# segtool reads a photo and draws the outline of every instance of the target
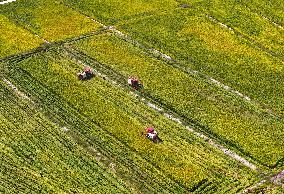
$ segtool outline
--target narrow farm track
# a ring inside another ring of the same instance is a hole
[[[268,185],[270,184],[282,187],[284,187],[284,183],[280,182],[284,179],[284,170],[271,176],[264,179],[252,186],[249,186],[251,187],[245,189],[242,193],[243,194],[255,192],[256,190],[262,187],[264,187],[262,186],[266,184]],[[269,188],[269,186],[265,187],[264,188]],[[264,190],[266,189],[262,189]]]
[[[232,94],[237,96],[250,103],[252,103],[258,107],[262,110],[271,115],[282,120],[284,117],[283,115],[276,112],[269,107],[265,104],[260,103],[256,100],[255,100],[235,89],[205,74],[195,70],[189,68],[182,64],[182,62],[176,60],[166,54],[163,53],[154,48],[151,48],[143,44],[132,38],[128,35],[118,30],[113,26],[108,26],[93,18],[81,11],[65,3],[63,4],[75,11],[76,11],[95,22],[101,24],[104,28],[109,30],[119,37],[128,42],[142,49],[151,55],[166,62],[170,65],[186,73],[196,76],[205,81],[211,83],[224,90]],[[212,17],[208,15],[205,15],[214,22],[222,26],[235,33],[239,36],[246,39],[263,51],[267,52],[272,55],[277,55],[276,57],[284,61],[283,57],[282,57],[265,48],[250,38],[236,31],[235,29],[231,28]]]
[[[284,27],[281,25],[272,20],[266,16],[256,11],[253,11],[252,9],[245,5],[245,6],[250,12],[255,13],[258,15],[259,15],[264,19],[269,21],[270,23],[279,28],[282,30],[284,30]]]
[[[0,2],[0,6],[1,5],[9,3],[17,1],[15,0],[8,0]]]
[[[279,24],[278,24],[275,22],[264,16],[261,17],[264,18],[266,20],[267,20],[275,26],[281,29],[282,30],[284,30],[284,27]]]
[[[284,183],[281,183],[282,180],[284,180],[284,170],[278,173],[272,177],[271,177],[270,181],[275,184],[282,186],[284,186]]]
[[[148,106],[154,110],[162,114],[169,119],[185,127],[192,133],[206,141],[211,145],[222,151],[226,155],[234,159],[253,170],[259,170],[256,166],[237,154],[230,150],[217,143],[212,139],[202,133],[196,131],[196,129],[193,129],[193,126],[188,125],[184,118],[183,118],[177,113],[173,110],[167,108],[155,99],[149,94],[146,95],[142,93],[130,93],[142,101]],[[83,62],[83,64],[88,65],[94,66],[99,72],[97,75],[101,76],[102,78],[110,81],[110,83],[128,90],[128,88],[125,82],[127,78],[115,72],[110,68],[106,69],[106,65],[102,64],[94,59],[93,63]],[[77,51],[71,50],[69,48],[69,52],[76,58],[78,62],[82,63],[84,60],[82,56],[86,57],[91,58],[91,57]],[[99,71],[102,69],[103,73]],[[98,66],[96,66],[99,65],[99,69]]]
[[[70,107],[74,113],[74,117],[66,110],[66,113],[60,114],[65,118],[65,114],[69,114],[67,115],[75,120],[72,120],[73,124],[69,124],[63,123],[59,124],[62,126],[70,126],[70,130],[75,126],[81,126],[81,132],[70,131],[66,133],[70,135],[78,142],[83,145],[88,152],[95,152],[91,147],[92,146],[99,150],[102,155],[99,157],[103,157],[110,158],[106,160],[111,160],[111,158],[116,158],[116,159],[120,158],[118,162],[124,165],[125,171],[128,169],[132,169],[132,173],[136,174],[138,180],[139,175],[141,180],[142,176],[147,183],[147,187],[144,183],[145,191],[150,192],[154,192],[158,186],[160,188],[160,192],[174,192],[177,188],[171,184],[167,186],[167,182],[168,183],[172,181],[160,173],[161,178],[152,176],[148,177],[153,173],[157,176],[157,169],[152,167],[148,167],[147,177],[143,172],[144,170],[140,169],[139,165],[133,168],[133,165],[129,164],[128,160],[125,156],[121,155],[114,154],[112,150],[116,146],[118,150],[124,149],[124,153],[134,152],[129,147],[125,147],[125,143],[122,142],[110,133],[109,132],[107,136],[112,139],[109,139],[106,143],[101,142],[95,142],[98,141],[90,137],[86,132],[82,131],[82,127],[86,129],[92,127],[90,126],[95,125],[95,129],[96,128],[104,133],[108,132],[102,128],[98,126],[85,116],[83,116],[82,120],[77,122],[75,121],[79,119],[75,119],[73,118],[78,118],[82,117],[82,113],[77,112],[74,107]],[[60,123],[59,118],[55,119],[59,115],[52,111],[53,109],[49,106],[45,108],[45,102],[40,102],[37,96],[39,95],[31,91],[28,93],[30,93],[34,101],[37,102],[36,104],[37,109],[41,109],[48,110],[48,114],[51,120],[58,120],[52,122]],[[152,181],[158,178],[163,181],[165,185],[161,187],[161,183],[156,185],[156,181]],[[142,161],[146,159],[139,156],[139,160],[146,164],[152,165],[149,161]],[[61,101],[57,97],[53,96],[49,99],[57,102]],[[40,83],[43,91],[46,90],[44,84]],[[60,106],[56,106],[62,110],[66,109],[66,108],[59,105]],[[85,137],[83,141],[78,138],[78,136]],[[105,143],[113,146],[112,148],[109,146],[104,146]],[[149,170],[154,169],[154,172],[150,173]],[[119,145],[115,146],[114,147],[114,143]],[[101,132],[97,131],[98,135]],[[165,189],[162,188],[166,185]],[[36,83],[34,78],[32,78],[34,81]],[[84,127],[82,125],[88,125]],[[111,162],[105,161],[107,163]],[[88,123],[90,124],[83,124]]]
[[[110,30],[120,38],[142,49],[151,55],[157,58],[166,62],[170,65],[184,72],[194,76],[198,76],[198,78],[215,85],[223,90],[243,99],[243,100],[247,102],[252,103],[258,107],[262,110],[271,115],[282,120],[284,117],[282,114],[278,114],[278,113],[268,108],[266,104],[261,104],[255,100],[246,95],[215,79],[207,75],[195,70],[193,70],[183,65],[182,62],[178,61],[167,55],[153,48],[150,48],[144,45],[133,39],[129,36],[116,29],[112,26],[110,26],[109,29]]]

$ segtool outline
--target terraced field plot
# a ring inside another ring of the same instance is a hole
[[[283,140],[284,136],[283,101],[283,35],[281,5],[271,4],[260,8],[264,1],[253,2],[217,1],[95,1],[86,0],[38,1],[24,0],[0,5],[1,31],[2,47],[0,53],[0,104],[1,158],[5,158],[0,165],[0,192],[7,193],[19,192],[26,193],[36,192],[59,193],[233,193],[259,192],[263,190],[273,193],[281,193],[283,182],[278,176],[283,169]],[[156,145],[144,137],[143,132],[147,126],[154,126],[163,142]],[[126,83],[129,75],[137,75],[143,82],[144,92],[132,91]],[[87,81],[79,81],[76,74],[81,71],[86,64],[95,70],[95,77]],[[269,8],[276,12],[268,12]]]

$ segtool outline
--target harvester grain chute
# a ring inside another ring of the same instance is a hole
[[[93,76],[94,78],[94,73],[92,69],[88,66],[85,66],[83,72],[77,74],[79,80],[88,80],[92,78]]]

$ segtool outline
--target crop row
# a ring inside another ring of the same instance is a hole
[[[283,87],[281,83],[283,83],[283,61],[268,54],[257,48],[248,41],[236,35],[226,28],[222,28],[219,24],[213,22],[203,14],[196,14],[194,11],[190,12],[180,12],[176,12],[159,15],[124,24],[123,23],[120,27],[134,38],[144,44],[162,51],[177,60],[183,61],[185,66],[192,68],[210,76],[243,93],[277,111],[283,115]]]
[[[272,117],[264,113],[259,112],[259,110],[247,103],[245,103],[234,97],[222,92],[208,84],[207,84],[195,77],[190,76],[160,61],[150,57],[137,48],[128,44],[116,37],[111,35],[101,35],[78,42],[76,46],[87,54],[124,75],[126,77],[130,75],[138,75],[144,82],[146,91],[156,98],[160,99],[161,102],[175,109],[179,114],[204,126],[206,126],[204,130],[213,132],[222,136],[240,146],[254,157],[260,159],[264,162],[272,164],[281,158],[281,142],[274,140],[284,135],[282,134],[283,123]]]
[[[241,1],[241,3],[248,7],[251,11],[255,12],[265,17],[269,18],[269,20],[270,20],[277,23],[283,27],[284,26],[284,22],[283,11],[284,7],[282,2],[277,0],[272,0],[268,2],[264,0],[253,0],[251,1]]]
[[[103,190],[107,192],[129,192],[129,190],[122,181],[92,158],[91,155],[79,146],[70,138],[63,133],[62,130],[34,108],[27,102],[21,100],[15,96],[1,83],[0,89],[1,97],[0,105],[1,147],[0,156],[1,154],[1,165],[0,175],[1,179],[0,192],[7,193],[21,192],[25,193],[42,192],[95,192]]]
[[[217,189],[215,184],[221,180],[228,184],[233,184],[235,188],[242,188],[244,183],[248,185],[250,181],[245,178],[249,173],[242,167],[240,167],[219,152],[203,143],[189,134],[185,130],[169,121],[161,115],[154,114],[148,107],[137,102],[133,102],[132,98],[124,92],[114,88],[103,80],[96,78],[88,82],[81,83],[77,80],[75,75],[78,70],[78,64],[61,57],[54,53],[49,53],[42,56],[33,57],[16,65],[21,69],[16,69],[8,75],[12,77],[25,76],[20,74],[26,71],[32,76],[34,86],[37,82],[44,84],[40,89],[27,89],[29,81],[19,77],[17,83],[34,95],[39,97],[43,102],[45,98],[51,98],[48,107],[53,105],[55,110],[58,109],[56,115],[66,115],[64,118],[70,117],[68,113],[63,114],[60,110],[62,105],[60,103],[67,104],[77,110],[81,116],[88,118],[90,122],[100,126],[105,133],[111,135],[116,141],[121,142],[123,148],[128,148],[144,159],[143,163],[134,166],[139,167],[146,165],[153,165],[152,167],[157,168],[165,176],[175,181],[183,187],[192,189],[199,182],[205,184],[212,182],[211,187]],[[146,125],[154,125],[162,133],[161,137],[165,142],[160,145],[154,145],[141,137],[141,133]],[[97,130],[90,129],[85,131],[93,140],[95,136],[99,139],[102,138],[100,134],[97,134]],[[244,176],[241,185],[235,178],[231,177],[235,172],[236,167],[240,174],[237,176]],[[117,154],[129,159],[129,163],[134,162],[133,153],[129,157],[122,153]],[[111,153],[121,149],[110,145],[109,148]],[[49,91],[48,95],[42,94],[38,94],[43,90]],[[228,188],[224,184],[220,189]],[[165,180],[160,181],[155,178],[160,183]]]
[[[268,49],[276,53],[283,58],[284,54],[281,49],[284,40],[282,34],[284,30],[275,25],[269,20],[265,19],[260,13],[254,12],[246,6],[247,2],[241,1],[237,2],[232,0],[229,0],[224,2],[216,1],[203,1],[202,3],[198,3],[198,5],[193,5],[198,7],[200,13],[202,9],[204,13],[212,16],[224,23],[226,25],[232,28],[249,37]],[[277,9],[276,5],[271,12],[275,12]],[[221,26],[225,27],[224,25]]]

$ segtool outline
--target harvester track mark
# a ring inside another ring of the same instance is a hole
[[[265,184],[270,184],[278,186],[282,186],[283,188],[284,184],[284,183],[280,182],[284,179],[284,170],[282,170],[282,171],[272,176],[266,178],[262,180],[256,184],[246,189],[241,193],[244,194],[253,192],[260,187]]]
[[[243,5],[252,13],[258,14],[257,15],[262,17],[264,19],[269,21],[270,23],[279,28],[282,30],[284,30],[284,27],[281,25],[273,21],[262,14],[255,10],[254,11],[246,5]]]
[[[275,26],[281,29],[282,30],[284,30],[284,27],[279,24],[278,24],[275,22],[264,16],[261,17],[264,18],[266,20],[267,20]]]
[[[131,95],[139,99],[143,102],[149,107],[155,111],[160,113],[164,115],[167,118],[175,122],[184,127],[190,132],[194,134],[196,136],[204,140],[209,144],[214,147],[221,151],[226,155],[235,160],[241,163],[245,166],[246,166],[252,170],[256,171],[260,170],[253,164],[244,158],[240,156],[234,152],[217,143],[212,139],[208,137],[202,133],[197,131],[191,126],[190,126],[185,122],[183,120],[179,115],[174,116],[174,115],[166,110],[161,104],[157,103],[155,99],[148,97],[151,101],[147,100],[145,96],[144,95],[139,93],[134,95],[130,93],[130,95]],[[125,90],[128,90],[126,82],[125,85],[121,84],[113,84],[113,81],[116,81],[111,79],[111,76],[108,77],[108,76],[100,72],[101,73],[97,75],[107,81],[108,81],[117,87],[119,87]],[[82,55],[84,53],[75,53],[74,49],[70,50],[70,48],[67,50],[74,56],[78,55]],[[93,61],[98,65],[99,65],[104,68],[104,65],[97,61]],[[122,79],[126,80],[128,78],[119,76]],[[99,75],[104,75],[104,77],[103,77]],[[113,73],[117,73],[115,72],[112,70]],[[97,72],[99,72],[98,69]]]
[[[148,47],[137,41],[133,39],[129,36],[118,30],[113,26],[110,26],[107,28],[120,38],[131,44],[140,48],[146,52],[160,60],[162,59],[164,61],[168,64],[174,67],[187,74],[191,75],[196,76],[204,81],[214,85],[233,95],[241,98],[245,101],[249,103],[251,103],[264,112],[278,119],[283,119],[284,117],[284,116],[270,109],[268,105],[259,102],[244,94],[237,90],[236,90],[229,86],[207,75],[202,73],[199,71],[194,70],[188,67],[186,67],[180,61],[176,60],[169,56],[161,52],[156,49]]]
[[[281,183],[282,180],[284,180],[284,170],[282,171],[270,178],[270,181],[275,184],[277,185],[284,186],[284,183]]]

